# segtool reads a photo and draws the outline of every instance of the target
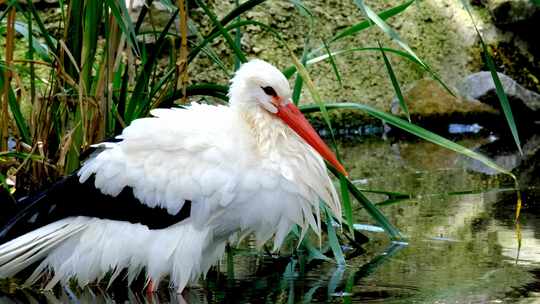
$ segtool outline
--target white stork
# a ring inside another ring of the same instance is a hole
[[[157,286],[162,278],[169,275],[171,284],[181,292],[187,284],[195,281],[221,258],[227,242],[237,241],[253,233],[259,247],[273,237],[274,250],[279,249],[285,237],[294,225],[300,225],[303,234],[310,227],[320,235],[319,201],[323,200],[337,217],[341,216],[340,202],[326,169],[324,159],[346,175],[345,170],[300,112],[290,100],[291,91],[287,80],[281,72],[270,64],[261,60],[253,60],[241,66],[232,79],[229,94],[231,106],[214,106],[195,103],[185,109],[156,109],[151,111],[152,117],[135,120],[117,137],[118,141],[102,143],[76,174],[65,179],[31,200],[17,216],[0,231],[0,268],[0,277],[10,277],[36,262],[40,263],[25,283],[32,284],[49,274],[45,290],[74,277],[81,286],[101,280],[109,272],[111,283],[123,270],[127,270],[129,284],[144,268],[147,280]],[[25,225],[35,225],[32,231],[24,231]]]

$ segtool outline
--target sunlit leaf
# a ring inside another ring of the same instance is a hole
[[[347,183],[346,177],[341,175],[339,178],[340,182],[341,202],[342,202],[345,218],[349,227],[351,236],[354,238],[353,223],[353,219],[352,206],[349,194],[349,191]]]
[[[400,36],[397,32],[393,29],[380,17],[368,6],[365,4],[363,0],[355,0],[355,2],[368,18],[372,21],[384,32],[394,41],[402,48],[424,66],[427,67],[423,62],[416,54]]]
[[[430,74],[432,78],[436,80],[451,95],[455,96],[451,89],[445,84],[437,73],[424,63],[424,64],[418,61],[412,56],[406,52],[391,48],[382,48],[385,52],[394,54],[408,60],[423,69]],[[380,52],[380,49],[377,47],[368,47],[364,48],[353,48],[331,52],[331,56],[338,56],[347,54],[351,53],[360,52],[373,51]],[[315,64],[325,60],[329,60],[329,54],[325,54],[309,59],[305,64],[309,65]],[[282,71],[285,76],[289,79],[296,71],[296,66],[292,65]]]
[[[395,75],[392,67],[386,55],[384,50],[379,41],[379,47],[386,67],[388,74],[390,78],[395,92],[401,108],[405,114],[409,122],[411,122],[411,120],[408,108],[403,96],[399,83]]]
[[[368,20],[366,20],[346,28],[329,39],[329,43],[346,37],[352,36],[361,31],[370,27],[373,23]],[[384,11],[379,14],[378,15],[381,20],[385,20],[402,12],[417,0],[410,0],[402,4]]]
[[[341,265],[345,265],[345,258],[342,251],[341,246],[338,239],[336,234],[336,230],[334,226],[334,221],[332,217],[331,213],[325,205],[321,203],[321,207],[325,212],[326,222],[328,238],[328,241],[334,255],[336,262]]]
[[[329,48],[326,42],[323,40],[324,47],[327,54],[333,70],[340,87],[343,87],[343,85],[340,73],[336,63],[334,59],[334,56],[332,56],[332,53]]]
[[[509,171],[500,166],[488,158],[480,154],[460,145],[441,136],[427,130],[421,127],[408,122],[400,118],[382,111],[378,110],[367,105],[355,103],[327,103],[326,108],[330,110],[337,109],[350,109],[363,111],[372,116],[385,121],[385,122],[426,140],[477,160],[499,172],[509,175],[515,179],[515,176]],[[319,111],[318,105],[306,105],[301,107],[301,110],[306,113]]]
[[[496,70],[494,62],[481,34],[478,29],[475,22],[470,9],[469,4],[465,0],[461,0],[464,7],[469,15],[480,41],[482,48],[483,56],[488,67],[495,85],[496,93],[501,105],[504,114],[516,145],[520,154],[523,155],[523,153],[516,124],[514,119],[509,100],[508,99]]]

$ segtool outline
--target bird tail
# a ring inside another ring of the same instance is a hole
[[[85,229],[86,225],[86,221],[79,221],[72,219],[61,220],[38,229],[23,235],[4,244],[0,245],[0,278],[7,278],[12,276],[23,270],[34,263],[44,259],[48,254],[52,250],[62,242]],[[27,281],[28,285],[34,283],[40,276],[44,269],[37,268]]]

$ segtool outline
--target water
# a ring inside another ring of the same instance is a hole
[[[513,183],[510,178],[485,172],[478,164],[445,149],[420,141],[385,141],[376,138],[355,142],[342,143],[340,147],[347,167],[361,189],[384,190],[406,194],[413,198],[385,202],[379,207],[407,238],[407,242],[392,243],[371,220],[361,208],[355,208],[356,227],[371,239],[364,245],[365,253],[347,259],[347,267],[339,266],[331,262],[318,262],[304,265],[298,256],[290,256],[286,249],[281,255],[261,254],[246,246],[228,257],[234,261],[228,269],[225,262],[198,286],[185,291],[181,296],[166,289],[150,297],[120,286],[108,291],[96,286],[77,291],[67,288],[59,289],[52,293],[41,293],[30,290],[19,291],[11,295],[0,296],[0,302],[26,302],[33,301],[55,303],[75,302],[84,303],[94,302],[185,303],[303,303],[315,302],[358,303],[540,303],[540,216],[533,211],[539,195],[538,185],[534,184],[539,170],[532,170],[530,161],[512,162],[526,164],[531,176],[520,175],[520,179],[531,184],[523,185],[526,208],[520,217],[521,249],[518,256],[518,240],[514,217],[515,192],[511,190]],[[459,143],[471,148],[478,148],[491,142],[490,138],[461,139]],[[374,202],[383,202],[387,199],[384,195],[368,194]],[[345,250],[346,255],[355,253]]]

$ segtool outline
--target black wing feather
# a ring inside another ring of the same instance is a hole
[[[103,193],[94,187],[94,176],[90,177],[86,182],[80,183],[75,173],[62,179],[47,190],[42,192],[35,196],[23,200],[18,203],[20,210],[0,231],[0,244],[8,241],[28,232],[65,218],[75,216],[84,216],[143,224],[152,229],[163,229],[190,217],[191,201],[186,201],[181,210],[175,215],[168,213],[166,209],[158,207],[152,208],[140,202],[134,195],[131,187],[125,187],[120,194],[114,197]]]

